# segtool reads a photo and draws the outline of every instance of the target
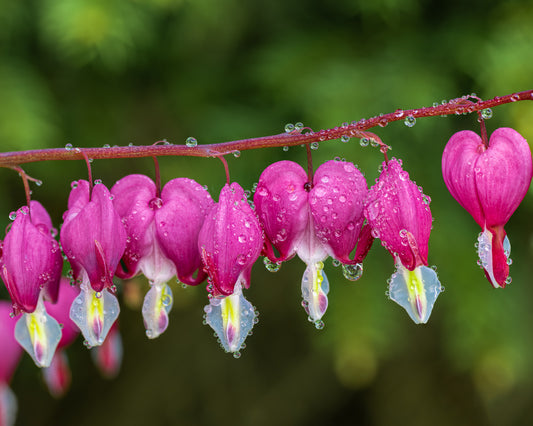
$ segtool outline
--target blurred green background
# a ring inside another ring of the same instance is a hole
[[[533,88],[533,2],[526,0],[493,1],[347,0],[238,1],[234,0],[1,0],[0,5],[0,144],[2,151],[66,146],[146,145],[161,139],[183,144],[188,135],[209,143],[281,133],[286,123],[300,121],[316,130],[390,111],[424,106],[473,92],[484,98]],[[480,130],[475,115],[420,119],[412,129],[399,122],[375,130],[433,201],[431,207],[435,220],[430,245],[429,264],[435,264],[446,291],[439,297],[428,325],[415,326],[404,311],[385,296],[386,280],[395,271],[391,257],[377,242],[368,256],[363,277],[356,283],[347,282],[328,259],[326,269],[332,287],[324,331],[318,331],[308,322],[300,303],[300,282],[305,264],[294,258],[273,275],[257,262],[246,297],[259,308],[261,319],[238,361],[220,349],[208,327],[202,325],[202,308],[207,300],[204,286],[186,289],[173,285],[175,303],[168,331],[154,342],[145,338],[139,306],[123,304],[120,323],[125,355],[119,377],[109,381],[100,377],[80,339],[68,350],[73,376],[71,391],[60,401],[49,396],[37,368],[25,354],[11,384],[19,400],[18,425],[358,425],[527,425],[533,413],[533,293],[531,281],[533,199],[530,192],[506,228],[513,248],[512,283],[504,290],[493,290],[476,264],[475,242],[480,229],[445,189],[440,170],[441,153],[448,138],[458,129]],[[33,197],[44,204],[59,227],[72,181],[87,176],[83,161],[28,164],[23,169],[45,183],[33,187]],[[208,186],[215,200],[225,180],[223,168],[217,159],[160,158],[163,180],[186,175]],[[276,160],[289,159],[304,164],[304,149],[245,151],[239,158],[228,157],[232,178],[250,190],[264,168]],[[372,185],[382,158],[377,149],[361,147],[355,140],[323,142],[314,154],[315,165],[339,155],[359,165]],[[509,125],[533,141],[533,104],[522,102],[495,108],[487,130]],[[110,186],[127,173],[154,174],[151,159],[94,161],[92,175]],[[23,185],[15,172],[0,170],[0,227],[8,226],[8,213],[24,203]],[[0,298],[8,298],[2,285]]]

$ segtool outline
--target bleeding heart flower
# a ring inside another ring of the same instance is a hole
[[[12,376],[17,366],[22,353],[22,349],[15,339],[14,331],[16,322],[14,318],[11,318],[12,310],[10,303],[0,300],[0,345],[1,349],[0,354],[0,425],[13,426],[15,422],[17,408],[16,397],[8,386]]]
[[[120,371],[123,354],[123,349],[122,340],[117,321],[113,325],[110,330],[107,338],[102,345],[91,349],[91,354],[94,362],[101,374],[106,378],[110,379],[116,377]]]
[[[345,264],[345,277],[355,280],[361,277],[363,260],[371,246],[373,240],[368,226],[364,226],[363,205],[367,192],[367,185],[364,176],[351,162],[329,161],[321,165],[315,173],[312,186],[307,183],[308,179],[306,172],[296,163],[289,161],[280,161],[269,166],[262,172],[254,197],[254,201],[257,213],[265,234],[265,253],[272,262],[286,261],[297,254],[307,265],[302,281],[302,291],[303,303],[310,320],[319,328],[324,327],[321,319],[327,308],[328,300],[329,283],[323,269],[323,262],[328,255]],[[348,256],[358,245],[353,260]],[[280,253],[278,257],[275,253],[273,247]]]
[[[129,175],[118,181],[111,190],[115,207],[125,226],[127,233],[127,243],[123,259],[125,270],[120,265],[116,274],[122,278],[130,278],[142,272],[150,282],[151,288],[144,299],[143,314],[147,337],[152,338],[158,337],[167,327],[169,314],[172,304],[172,291],[166,283],[175,275],[184,283],[195,286],[205,279],[206,274],[203,270],[198,248],[198,236],[208,210],[214,203],[208,192],[200,185],[191,179],[180,178],[169,181],[162,190],[161,197],[157,196],[156,184],[145,175]]]
[[[11,296],[15,313],[23,313],[15,328],[15,336],[20,345],[25,349],[39,367],[49,366],[61,336],[61,331],[58,323],[47,313],[43,302],[44,298],[54,301],[57,299],[59,282],[62,265],[62,259],[59,245],[52,235],[52,224],[48,214],[41,204],[31,200],[30,210],[26,205],[17,211],[15,219],[3,242],[2,255],[0,260],[1,276]]]
[[[208,213],[199,235],[198,245],[208,276],[210,295],[210,304],[205,307],[206,321],[216,332],[224,349],[238,357],[244,341],[256,321],[257,314],[254,308],[243,296],[241,289],[250,285],[251,268],[259,256],[263,242],[261,229],[256,216],[248,203],[241,186],[233,182],[231,186],[226,184],[221,191],[218,203],[213,206]]]
[[[432,225],[432,216],[429,206],[430,198],[422,193],[422,188],[411,181],[407,172],[402,169],[401,161],[394,159],[382,164],[382,171],[375,185],[370,188],[365,205],[365,214],[374,235],[391,254],[395,260],[397,271],[392,275],[389,287],[389,297],[404,308],[415,323],[426,323],[431,313],[434,303],[442,288],[434,270],[427,267],[428,243]]]
[[[113,276],[126,247],[126,232],[119,216],[114,208],[111,195],[104,184],[96,184],[91,190],[88,182],[83,180],[73,183],[73,188],[69,196],[68,209],[63,216],[64,220],[60,238],[63,250],[73,269],[74,278],[80,282],[81,292],[72,305],[70,317],[80,329],[90,347],[102,344],[111,326],[118,316],[120,309],[117,299],[109,290],[113,285]]]
[[[504,287],[509,283],[510,245],[504,227],[526,194],[532,179],[533,171],[530,147],[525,139],[512,128],[499,128],[492,133],[488,145],[485,146],[480,136],[471,131],[460,131],[452,136],[445,148],[442,159],[442,167],[444,180],[448,189],[452,195],[472,216],[482,230],[478,237],[478,247],[479,263],[484,269],[487,278],[494,288]]]
[[[71,379],[71,374],[65,348],[75,341],[79,334],[80,330],[70,318],[70,308],[73,302],[80,292],[78,286],[71,286],[67,278],[62,278],[60,282],[58,299],[56,303],[44,302],[48,313],[61,324],[61,339],[59,343],[55,354],[49,367],[43,370],[43,376],[48,389],[52,396],[56,397],[60,397],[64,395],[70,387]]]

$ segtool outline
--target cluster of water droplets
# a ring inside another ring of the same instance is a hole
[[[492,233],[486,229],[484,231],[478,234],[478,239],[475,245],[478,255],[478,259],[477,263],[479,267],[485,270],[490,277],[491,283],[494,287],[500,287],[493,274],[492,238],[493,238]],[[503,242],[504,254],[506,258],[507,265],[511,265],[513,262],[510,257],[511,249],[510,241],[506,235]],[[512,283],[512,278],[508,276],[505,282],[506,285]]]

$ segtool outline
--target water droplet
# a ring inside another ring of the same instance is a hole
[[[67,143],[65,146],[65,150],[70,151],[73,147],[74,146],[70,143]]]
[[[319,144],[318,142],[314,142],[310,144],[310,148],[313,150],[317,150],[319,148]]]
[[[295,130],[295,125],[291,123],[288,123],[286,124],[284,129],[286,133],[290,133]]]
[[[94,182],[95,185],[102,184],[102,180],[100,179],[95,179]]]
[[[314,322],[315,326],[316,329],[321,330],[323,329],[325,324],[324,323],[322,320],[318,320]]]
[[[104,143],[103,148],[110,148],[110,145],[109,144],[105,144]]]
[[[189,147],[195,147],[197,146],[197,142],[196,138],[192,137],[188,137],[186,140],[186,146]]]
[[[360,263],[358,263],[354,265],[344,264],[342,266],[343,274],[345,278],[351,281],[357,281],[362,276],[363,272],[363,265]]]
[[[18,214],[14,211],[12,211],[11,213],[10,211],[9,218],[9,219],[13,221],[14,220],[16,219],[17,215]]]
[[[490,108],[486,108],[481,111],[481,115],[483,119],[488,119],[492,118],[493,114],[492,110]]]
[[[506,286],[507,285],[511,283],[512,281],[512,279],[509,275],[505,281]]]
[[[367,147],[369,145],[370,141],[370,139],[368,138],[362,138],[360,141],[360,145],[363,147]]]
[[[335,267],[337,267],[341,265],[341,262],[340,261],[336,259],[332,259],[332,265]]]
[[[235,351],[234,353],[233,351],[233,356],[236,360],[237,359],[241,357],[241,353],[239,351]]]
[[[341,137],[341,142],[346,143],[350,141],[350,137],[348,135],[344,135],[342,136]]]
[[[404,121],[404,124],[409,127],[413,127],[416,123],[416,118],[412,116],[407,116]]]
[[[372,147],[376,147],[379,146],[378,140],[377,142],[375,139],[370,139],[370,144]]]
[[[234,150],[236,151],[233,151],[233,154],[235,158],[239,158],[241,154],[242,153],[238,150]]]
[[[268,257],[264,257],[263,262],[265,266],[266,269],[270,272],[277,272],[280,270],[281,266],[281,262],[271,262],[269,258],[268,260]]]
[[[72,182],[71,183],[71,187],[72,189],[76,189],[78,185],[78,181],[74,181]]]
[[[289,146],[285,146],[281,149],[283,149],[283,151],[287,152],[289,150]]]
[[[295,125],[295,130],[301,131],[302,130],[304,126],[302,122],[297,122]]]

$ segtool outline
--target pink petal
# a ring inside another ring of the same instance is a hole
[[[88,199],[89,188],[85,181],[78,181],[78,187],[73,190],[69,199],[69,209],[65,215],[65,221],[61,231],[61,243],[65,253],[72,265],[76,279],[81,275],[81,267],[86,271],[92,287],[97,292],[112,285],[112,277],[124,252],[126,243],[126,232],[118,214],[114,209],[108,189],[102,184],[95,185],[92,192],[90,201],[83,205]]]
[[[161,195],[163,203],[162,207],[155,213],[156,230],[157,238],[165,255],[175,263],[179,280],[190,285],[196,285],[203,281],[206,275],[202,268],[202,264],[198,248],[198,237],[206,216],[214,203],[208,191],[192,179],[182,178],[170,180],[164,187]],[[193,276],[198,269],[197,277]]]
[[[499,128],[492,133],[489,142],[489,148],[479,155],[479,159],[474,169],[477,192],[480,205],[485,215],[486,227],[492,227],[506,224],[525,196],[530,185],[533,173],[531,154],[527,141],[517,132],[510,128]]]
[[[259,256],[262,246],[262,235],[259,223],[255,214],[248,204],[242,188],[235,182],[230,186],[226,184],[221,191],[218,203],[213,206],[207,216],[199,235],[198,246],[208,274],[212,283],[220,294],[228,296],[232,294],[238,278],[242,275],[245,286],[249,286],[249,273],[252,266]]]
[[[122,259],[127,270],[123,270],[121,266],[117,269],[117,275],[122,279],[130,278],[136,275],[140,272],[139,261],[151,251],[155,243],[153,233],[147,231],[154,220],[154,209],[156,205],[160,204],[161,200],[159,198],[159,203],[151,201],[156,199],[156,187],[152,180],[145,175],[135,174],[126,176],[115,183],[111,190],[113,197],[113,204],[124,225],[127,235],[126,247]]]
[[[315,233],[318,238],[325,246],[329,254],[344,263],[353,263],[349,256],[356,245],[364,221],[363,206],[368,190],[366,181],[362,174],[351,162],[329,161],[320,166],[317,170],[314,177],[314,187],[309,193],[309,200]]]
[[[12,308],[10,303],[6,301],[0,300],[0,340],[1,344],[0,359],[0,385],[9,383],[10,380],[16,368],[22,353],[22,347],[15,341],[14,333],[15,325],[17,321],[15,318],[11,318]]]
[[[374,232],[374,237],[379,237],[384,247],[392,254],[397,254],[405,267],[411,270],[420,265],[427,265],[428,243],[431,228],[432,218],[428,199],[421,192],[415,183],[410,180],[407,172],[403,171],[400,163],[394,158],[386,164],[382,163],[383,170],[377,182],[369,191],[365,206],[365,215]]]
[[[36,227],[32,222],[31,217],[26,208],[22,208],[17,212],[17,216],[4,240],[1,263],[1,274],[17,310],[22,310],[26,312],[33,312],[36,308],[38,299],[42,289],[53,301],[57,295],[62,263],[61,253],[58,244],[52,237],[49,231],[42,222]],[[33,202],[36,212],[42,207],[37,202]]]
[[[307,175],[301,166],[291,161],[279,161],[267,167],[261,174],[254,197],[255,208],[265,235],[266,255],[273,261],[283,261],[295,256],[297,246],[308,224],[309,217],[308,194],[304,187],[307,180]],[[272,249],[272,244],[279,252],[281,256],[277,257]]]

